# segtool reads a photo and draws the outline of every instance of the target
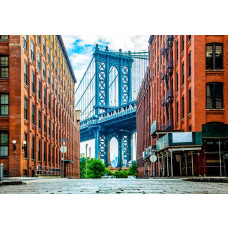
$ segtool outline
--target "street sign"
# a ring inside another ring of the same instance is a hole
[[[156,162],[157,160],[157,156],[155,155],[151,155],[150,158],[151,163],[152,162]]]
[[[60,150],[62,153],[66,153],[67,151],[67,147],[66,146],[62,146],[60,149]]]

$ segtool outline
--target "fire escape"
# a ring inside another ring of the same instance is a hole
[[[161,51],[163,56],[164,56],[165,61],[164,67],[162,73],[162,80],[164,80],[165,88],[165,94],[162,99],[161,104],[164,107],[165,111],[166,118],[165,119],[165,123],[161,126],[161,130],[168,131],[172,131],[174,127],[173,126],[173,116],[171,112],[171,105],[173,101],[173,89],[170,80],[173,73],[173,62],[172,49],[173,45],[174,37],[173,35],[167,35],[165,40],[163,44],[162,51]]]

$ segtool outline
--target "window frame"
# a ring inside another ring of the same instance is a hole
[[[213,110],[216,109],[220,110],[218,109],[223,109],[224,107],[224,83],[220,82],[210,82],[206,84],[206,105],[206,109],[211,110],[209,109]],[[222,87],[218,88],[217,89],[220,91],[222,91],[222,95],[221,97],[217,96],[216,96],[216,85],[219,86],[219,85]],[[213,93],[211,97],[210,93],[208,96],[208,89],[207,87],[209,86],[211,85],[213,86],[212,91],[213,89],[212,93]],[[221,99],[221,101],[222,107],[217,107],[216,102],[217,104],[217,100]],[[212,107],[209,107],[208,104],[209,103],[208,100],[213,100],[211,101],[212,103]]]
[[[9,132],[7,131],[0,131],[0,148],[3,147],[7,147],[8,149],[7,155],[2,155],[1,152],[1,148],[0,151],[0,157],[3,158],[9,157]],[[2,139],[1,135],[3,134],[7,134],[8,138],[8,143],[2,143],[2,142],[1,138]]]
[[[8,79],[9,77],[9,55],[4,55],[0,54],[0,59],[1,57],[5,58],[6,56],[8,65],[3,65],[1,66],[0,64],[0,78],[3,79]],[[3,77],[2,74],[2,69],[7,69],[7,74],[8,76],[7,77]],[[0,62],[1,64],[1,60]]]
[[[7,93],[0,93],[0,116],[9,116],[9,94]],[[2,105],[2,101],[1,96],[3,95],[8,95],[8,104],[4,104],[4,102]],[[8,110],[7,108],[8,111],[8,114],[2,114],[2,106],[8,106]]]

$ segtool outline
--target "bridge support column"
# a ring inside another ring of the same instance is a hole
[[[118,138],[118,143],[119,147],[118,148],[118,163],[117,167],[122,168],[123,163],[122,162],[123,147],[122,138],[123,137],[122,133],[119,133]]]
[[[99,159],[100,149],[100,134],[99,129],[98,127],[95,131],[95,158],[98,159]]]

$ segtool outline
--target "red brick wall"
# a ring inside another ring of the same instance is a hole
[[[169,79],[169,85],[173,90],[174,99],[169,106],[169,118],[173,120],[174,130],[185,131],[189,131],[189,127],[191,126],[193,131],[202,131],[202,124],[205,124],[209,122],[221,122],[227,124],[228,122],[228,79],[227,75],[228,63],[228,36],[218,35],[209,36],[201,35],[199,36],[193,35],[190,41],[188,35],[184,35],[184,50],[182,54],[182,35],[175,35],[173,45],[169,52],[173,54],[173,73]],[[166,88],[164,80],[161,80],[162,72],[162,67],[160,61],[162,46],[166,36],[162,36],[162,43],[161,40],[161,36],[155,36],[154,41],[149,46],[150,61],[149,62],[150,78],[148,81],[148,71],[145,77],[138,95],[137,120],[137,158],[139,170],[141,170],[139,176],[143,176],[143,171],[142,152],[153,143],[150,134],[150,126],[156,119],[158,124],[158,130],[160,130],[162,125],[167,121],[166,112],[161,103],[162,98],[166,92]],[[206,110],[206,82],[223,82],[224,86],[224,110]],[[206,44],[215,42],[223,43],[223,58],[224,70],[212,71],[206,71]],[[188,74],[188,55],[191,50],[191,66],[191,78]],[[188,92],[191,87],[192,108],[191,115],[189,112],[189,101]],[[185,108],[184,118],[182,118],[182,96],[185,96],[185,101],[184,110]],[[184,84],[182,87],[182,64],[184,61],[184,73],[185,77]],[[177,40],[179,45],[178,52],[178,61],[176,61],[176,44]],[[177,101],[179,104],[179,120],[177,123],[177,111],[176,107]],[[176,78],[176,72],[178,72],[179,77],[178,92],[176,88],[177,83]],[[148,108],[150,117],[149,120],[145,118],[148,112]],[[163,57],[163,67],[166,63]],[[158,60],[159,58],[159,69],[157,69]],[[157,45],[158,41],[159,37],[159,46]]]
[[[61,157],[60,148],[63,144],[59,142],[61,138],[68,138],[66,145],[68,149],[64,159],[73,161],[73,164],[66,164],[66,176],[79,178],[80,167],[79,159],[80,155],[79,138],[79,122],[75,118],[73,123],[74,111],[74,84],[68,71],[65,75],[58,60],[58,56],[54,56],[54,61],[57,62],[57,66],[60,70],[60,74],[62,74],[66,84],[66,89],[64,92],[64,87],[59,80],[47,57],[47,46],[50,45],[50,53],[55,55],[55,50],[52,49],[51,40],[46,39],[46,53],[43,52],[43,36],[41,36],[41,44],[38,43],[37,36],[28,36],[28,50],[23,49],[23,36],[9,36],[9,41],[0,41],[0,54],[9,54],[9,79],[0,80],[0,92],[9,92],[9,117],[0,117],[0,130],[5,129],[9,131],[9,157],[4,159],[0,158],[0,162],[4,162],[4,169],[9,169],[9,176],[23,176],[23,170],[27,170],[27,175],[31,177],[33,169],[34,171],[38,165],[46,166],[52,168],[61,168]],[[24,133],[28,134],[27,147],[28,158],[24,158],[24,152],[22,149],[22,143],[24,140]],[[28,121],[24,120],[24,97],[28,98]],[[24,60],[28,65],[28,87],[24,83]],[[48,83],[48,78],[43,78],[43,60],[46,64],[46,72],[50,71],[50,86]],[[44,131],[44,113],[46,116],[46,126],[51,119],[51,135],[48,134],[48,126],[46,134]],[[35,160],[31,156],[31,146],[32,136],[35,136]],[[32,39],[35,45],[35,61],[31,61],[31,52],[30,45]],[[36,76],[35,86],[36,93],[32,93],[32,70]],[[37,52],[39,51],[41,55],[41,72],[37,67]],[[55,94],[55,90],[51,91],[52,81],[52,76],[57,84],[57,97]],[[41,162],[38,161],[38,140],[41,140]],[[41,100],[38,99],[38,83],[39,79],[42,83],[41,96]],[[32,125],[32,104],[35,104],[35,125]],[[38,110],[42,112],[41,125],[41,130],[38,129]],[[58,98],[59,88],[62,95],[63,93],[63,98],[66,102],[66,108]],[[51,100],[54,100],[54,116],[52,112],[52,102],[49,110],[49,98],[48,94],[51,94]],[[12,140],[16,140],[17,149],[14,153],[13,149]],[[44,86],[46,90],[47,105],[44,104]],[[46,157],[44,160],[44,142],[46,142]],[[52,162],[52,148],[54,148],[54,162]],[[54,139],[52,136],[52,126],[54,123]],[[56,117],[56,106],[59,114]],[[51,153],[49,162],[48,152]],[[58,117],[61,112],[61,118]],[[51,145],[51,151],[48,150]],[[57,129],[57,138],[56,135],[56,127]],[[69,96],[66,95],[69,91]]]

